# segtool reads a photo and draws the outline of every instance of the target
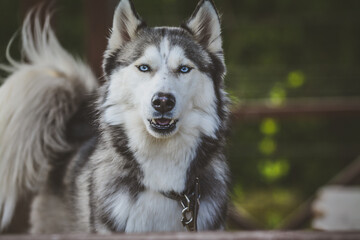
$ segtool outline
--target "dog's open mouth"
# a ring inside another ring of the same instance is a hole
[[[165,118],[160,118],[158,119],[151,119],[149,120],[150,124],[155,130],[164,131],[168,131],[173,130],[176,126],[176,122],[177,124],[178,120]]]

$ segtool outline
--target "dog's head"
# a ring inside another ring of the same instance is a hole
[[[201,0],[192,16],[180,27],[160,27],[150,28],[137,14],[131,0],[121,0],[115,11],[112,30],[107,49],[105,53],[103,67],[107,82],[103,106],[103,120],[110,125],[124,125],[128,129],[139,129],[135,131],[144,131],[156,138],[168,138],[180,133],[196,135],[200,133],[211,136],[215,133],[224,113],[223,101],[225,97],[222,87],[225,72],[219,16],[212,1],[208,0]]]

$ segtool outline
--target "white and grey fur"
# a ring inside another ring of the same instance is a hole
[[[216,230],[224,228],[227,208],[229,172],[223,151],[228,116],[227,99],[223,84],[226,69],[223,54],[219,16],[211,0],[201,0],[193,14],[181,27],[148,27],[136,12],[131,0],[121,0],[115,11],[113,25],[103,63],[105,83],[98,91],[97,81],[87,66],[73,58],[61,48],[49,26],[49,17],[42,28],[38,20],[31,26],[31,13],[25,20],[22,32],[23,50],[27,63],[18,63],[10,58],[11,66],[6,68],[12,73],[0,89],[0,195],[0,209],[1,229],[5,228],[11,220],[16,201],[26,193],[31,192],[36,195],[31,208],[31,233],[89,232],[105,233],[117,232],[186,231],[180,222],[182,209],[178,201],[168,198],[165,193],[183,194],[189,192],[198,176],[200,183],[200,206],[198,220],[198,230]],[[96,101],[95,131],[90,137],[82,132],[89,125],[85,107],[93,95],[99,96]],[[166,110],[155,107],[154,101],[158,96],[171,99],[171,107]],[[149,71],[140,71],[140,66],[147,66]],[[179,70],[185,66],[189,71],[184,73]]]

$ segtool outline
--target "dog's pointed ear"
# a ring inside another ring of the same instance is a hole
[[[145,22],[141,18],[137,13],[131,0],[120,0],[120,1],[115,11],[114,15],[113,24],[111,32],[111,35],[109,39],[108,48],[111,49],[116,49],[122,46],[136,36],[137,31],[141,28],[146,26]]]
[[[192,33],[197,41],[203,46],[211,52],[217,54],[222,53],[222,44],[221,33],[220,18],[214,4],[212,0],[201,0],[198,4],[190,19],[187,20],[183,26],[186,29]]]

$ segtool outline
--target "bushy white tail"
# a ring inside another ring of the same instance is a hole
[[[49,171],[49,160],[56,153],[67,151],[71,148],[66,141],[65,134],[66,123],[76,111],[86,96],[97,88],[97,81],[89,67],[74,58],[60,46],[50,26],[50,16],[46,17],[45,23],[41,25],[37,14],[30,13],[26,18],[21,32],[23,56],[27,62],[17,62],[7,55],[10,66],[2,66],[2,70],[6,70],[11,73],[0,89],[0,231],[10,223],[17,200],[22,195],[29,191],[36,192],[43,184]]]

